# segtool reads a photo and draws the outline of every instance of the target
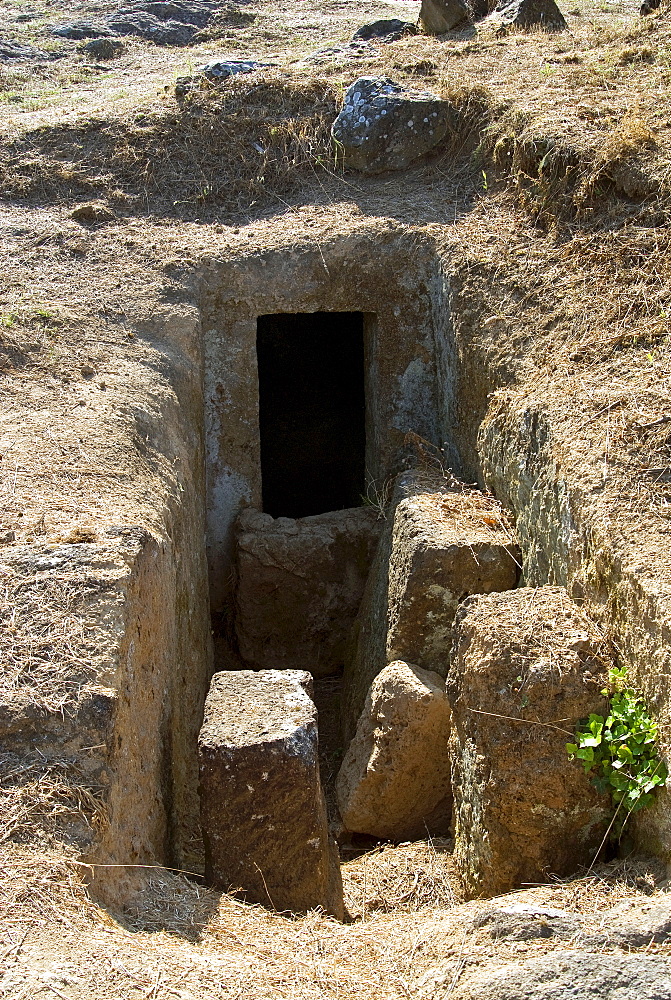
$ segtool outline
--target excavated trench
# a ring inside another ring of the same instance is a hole
[[[186,437],[195,441],[193,491],[173,514],[172,547],[151,556],[133,599],[136,617],[142,618],[149,589],[157,590],[156,634],[172,633],[175,646],[189,651],[175,679],[171,719],[155,717],[162,748],[153,771],[146,766],[147,752],[132,721],[139,705],[147,701],[147,685],[137,672],[127,678],[115,729],[117,739],[136,743],[120,756],[110,798],[110,824],[95,857],[119,862],[131,858],[193,867],[199,850],[196,742],[206,688],[212,671],[239,667],[303,669],[312,672],[331,736],[321,758],[330,785],[338,752],[334,708],[344,653],[380,532],[379,513],[395,475],[427,449],[463,479],[488,483],[517,518],[526,583],[568,585],[578,578],[583,595],[589,593],[590,552],[587,543],[576,559],[575,542],[587,532],[551,457],[550,434],[538,432],[540,419],[527,407],[519,422],[500,409],[483,421],[497,381],[455,335],[449,274],[430,240],[411,239],[396,230],[374,241],[364,228],[318,244],[312,239],[221,260],[210,259],[203,271],[198,336],[187,338],[202,379],[201,411],[191,403]],[[171,566],[177,612],[161,602],[166,588],[155,587],[156,576],[168,572],[162,562]],[[155,680],[154,705],[171,670],[169,650]],[[136,835],[143,816],[155,832],[138,848]],[[124,803],[132,787],[137,817],[129,827]],[[206,606],[208,602],[215,647],[212,655]]]

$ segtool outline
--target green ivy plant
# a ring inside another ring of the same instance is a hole
[[[668,775],[668,769],[659,756],[657,748],[658,726],[649,713],[642,698],[626,682],[626,667],[612,669],[609,673],[609,687],[601,693],[609,699],[609,713],[606,718],[594,713],[580,723],[576,731],[576,743],[568,743],[566,747],[570,760],[577,759],[582,762],[585,772],[592,776],[592,782],[601,793],[609,792],[616,808],[610,835],[617,839],[630,815],[652,804],[657,787],[663,785]]]

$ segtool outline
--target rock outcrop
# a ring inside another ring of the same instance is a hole
[[[460,0],[422,0],[420,15],[420,25],[427,34],[438,35],[446,33],[461,25],[467,25],[470,19],[468,6]]]
[[[448,834],[451,814],[450,767],[448,748],[450,712],[442,680],[438,674],[398,661],[388,665],[373,681],[355,735],[345,755],[337,780],[337,798],[343,825],[348,830],[397,841],[420,839],[428,834]]]
[[[598,794],[578,762],[570,762],[565,748],[579,720],[593,712],[603,712],[606,703],[601,693],[609,663],[607,648],[596,628],[562,588],[540,587],[469,598],[458,611],[454,652],[445,688],[453,711],[450,741],[454,803],[455,864],[470,896],[502,894],[529,882],[546,881],[549,874],[564,876],[593,861],[606,829],[610,811],[609,797]]]
[[[602,954],[591,952],[569,951],[555,951],[539,957],[532,958],[519,964],[510,962],[493,969],[489,968],[470,977],[453,994],[453,1000],[520,1000],[531,997],[535,1000],[588,1000],[666,1000],[671,994],[671,970],[667,959],[660,956]]]
[[[448,103],[432,93],[409,91],[387,78],[361,77],[346,92],[343,107],[332,127],[332,136],[342,153],[345,165],[370,174],[403,169],[438,145],[447,133],[450,116],[450,107]]]
[[[202,828],[205,844],[207,881],[226,890],[239,888],[246,899],[282,911],[303,912],[319,906],[342,919],[342,888],[337,849],[328,834],[325,800],[320,782],[318,755],[317,712],[311,698],[311,675],[297,671],[241,671],[215,673],[206,702],[204,722],[198,739]]]
[[[345,738],[351,739],[371,682],[386,664],[398,658],[446,676],[453,637],[454,620],[458,604],[469,594],[508,590],[516,585],[520,555],[514,538],[498,506],[478,491],[450,487],[442,475],[406,473],[399,480],[353,631],[345,672],[343,719]]]
[[[51,30],[54,35],[71,39],[125,36],[137,36],[159,45],[184,46],[192,42],[198,30],[208,25],[217,12],[219,5],[213,0],[150,0],[122,7],[111,15],[95,20],[79,20],[55,26]]]
[[[318,677],[334,672],[343,662],[346,641],[357,613],[383,522],[372,508],[355,508],[297,519],[277,518],[249,509],[241,514],[237,528],[237,554],[236,633],[239,651],[246,663],[257,668],[303,669]]]

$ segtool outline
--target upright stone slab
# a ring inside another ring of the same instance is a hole
[[[459,26],[468,24],[469,18],[469,10],[466,4],[458,0],[422,0],[420,12],[420,25],[427,34],[438,35],[448,32]]]
[[[297,519],[272,517],[250,509],[241,513],[236,530],[237,550],[236,635],[240,654],[248,665],[258,668],[308,669],[313,676],[320,677],[335,672],[343,663],[346,641],[357,613],[383,522],[372,508],[354,508]]]
[[[242,671],[215,673],[206,701],[204,722],[199,737],[201,820],[205,845],[207,882],[225,889],[242,889],[246,899],[281,911],[304,912],[319,906],[341,919],[343,915],[342,887],[337,849],[328,834],[326,808],[319,775],[317,713],[311,698],[312,677],[303,671]]]
[[[579,763],[569,761],[565,747],[580,720],[592,712],[603,713],[607,703],[601,694],[609,665],[608,651],[596,628],[562,588],[540,587],[469,598],[458,611],[454,654],[445,687],[452,710],[451,753],[456,867],[470,896],[489,896],[511,891],[524,883],[545,882],[549,875],[567,876],[592,863],[608,824],[610,797],[599,795]]]
[[[353,631],[345,669],[343,707],[344,738],[351,739],[373,678],[391,661],[402,660],[446,676],[453,637],[453,625],[458,603],[471,594],[507,590],[516,586],[520,551],[497,505],[479,491],[450,486],[447,479],[439,474],[405,473],[399,480]]]
[[[338,805],[345,829],[396,841],[413,840],[432,835],[448,834],[451,814],[450,769],[448,742],[450,728],[450,712],[443,681],[436,673],[399,661],[385,667],[373,681],[355,735],[345,755],[337,780]]]

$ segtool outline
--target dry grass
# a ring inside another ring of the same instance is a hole
[[[3,700],[10,700],[14,705],[28,704],[48,712],[62,713],[69,704],[75,703],[82,686],[95,678],[99,647],[91,625],[91,602],[105,586],[100,583],[71,583],[58,579],[25,579],[2,567],[0,571],[0,678]]]
[[[436,839],[398,845],[382,845],[342,865],[346,909],[353,918],[366,919],[376,913],[413,913],[432,908],[450,908],[460,901],[460,884],[453,867],[451,855],[451,842]]]

